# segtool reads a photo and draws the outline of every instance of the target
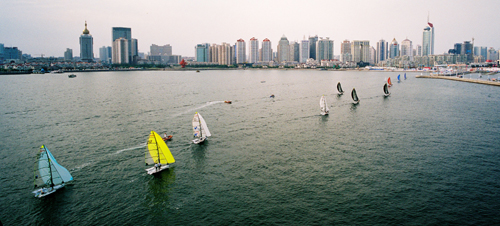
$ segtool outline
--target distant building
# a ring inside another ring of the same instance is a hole
[[[246,44],[244,40],[242,39],[238,39],[236,43],[236,63],[239,64],[247,63],[246,58]]]
[[[299,62],[302,63],[306,63],[306,62],[310,55],[310,47],[309,40],[306,40],[305,37],[304,38],[300,43]]]
[[[494,61],[493,62],[498,60],[499,58],[498,52],[492,47],[490,47],[487,52],[487,56],[486,60],[490,61]]]
[[[469,41],[464,41],[464,42],[461,47],[461,53],[462,55],[466,55],[466,63],[470,63],[474,61],[473,52],[473,44]]]
[[[209,59],[209,50],[210,44],[206,43],[202,43],[204,44],[200,44],[196,45],[195,50],[196,48],[195,55],[196,62],[210,62]]]
[[[157,44],[152,44],[150,47],[150,56],[168,56],[172,55],[172,47],[168,44],[161,46],[155,45]]]
[[[421,45],[417,45],[416,48],[416,56],[422,56],[422,46]]]
[[[348,40],[344,40],[341,44],[341,61],[345,63],[347,62],[351,62],[352,60],[351,42]]]
[[[376,57],[375,62],[378,63],[387,59],[388,47],[388,42],[387,42],[383,39],[382,39],[377,42]]]
[[[4,51],[5,53],[4,48],[4,44],[2,43],[0,43],[0,64],[2,64],[5,59],[4,56],[5,54]]]
[[[273,53],[271,41],[269,39],[265,38],[262,42],[262,47],[260,51],[260,61],[264,62],[268,62],[273,61]]]
[[[65,52],[64,53],[64,61],[70,62],[73,61],[73,53],[72,49],[67,48]]]
[[[250,39],[249,46],[249,58],[248,62],[251,63],[257,63],[259,60],[259,43],[257,38],[253,37]]]
[[[129,48],[132,45],[129,45],[129,41],[125,38],[117,38],[113,43],[113,48],[112,46],[113,51],[112,58],[112,63],[115,64],[128,64],[130,63],[129,58],[130,60],[129,53],[130,53]]]
[[[434,27],[432,23],[428,22],[428,26],[425,27],[423,31],[423,37],[422,56],[433,55],[434,53]]]
[[[80,46],[80,60],[84,62],[92,62],[94,58],[93,49],[93,39],[92,35],[90,35],[89,31],[87,28],[87,22],[85,22],[85,28],[82,35],[81,35],[79,40]]]
[[[279,42],[277,49],[278,53],[278,63],[287,62],[289,57],[289,42],[287,38],[283,35]]]
[[[398,56],[399,56],[399,45],[395,38],[394,38],[390,45],[389,46],[389,58],[393,59],[394,58]]]
[[[127,40],[127,52],[125,53],[127,58],[127,63],[129,63],[133,61],[132,48],[132,41],[131,28],[121,27],[113,27],[112,30],[112,44],[113,42],[114,43],[116,39],[122,38]],[[115,50],[114,47],[115,45],[113,43],[113,52],[112,56],[114,57],[115,55],[114,53],[117,51],[122,51],[120,50]],[[118,60],[113,58],[113,63],[118,61],[123,62],[123,59]]]
[[[371,46],[370,49],[370,65],[374,65],[376,64],[377,52],[375,48]]]
[[[334,58],[334,54],[333,56],[334,50],[334,41],[329,39],[327,36],[326,38],[318,40],[316,44],[316,59],[319,63],[320,62],[323,60],[333,60]]]
[[[410,56],[410,59],[412,59],[413,54],[413,50],[412,41],[408,39],[406,39],[401,42],[400,51],[400,56]]]
[[[310,54],[309,58],[315,59],[316,61],[316,43],[318,40],[318,36],[316,35],[317,36],[309,37],[310,50]]]
[[[210,62],[219,64],[220,65],[231,65],[235,64],[235,51],[234,46],[231,45],[227,43],[222,43],[221,45],[213,44],[209,47],[209,54]]]
[[[488,51],[487,47],[475,46],[474,47],[474,55],[477,56],[483,56],[485,60],[487,57],[487,49]]]
[[[111,53],[110,55],[109,49],[113,49],[111,47],[101,46],[103,47],[99,48],[99,57],[101,62],[106,63],[111,63],[112,55]]]
[[[354,40],[351,44],[351,49],[352,61],[356,63],[368,63],[370,60],[370,46],[369,41],[365,40]]]
[[[4,47],[4,58],[5,60],[12,59],[17,59],[21,60],[23,55],[21,50],[20,50],[16,47]]]
[[[138,52],[138,40],[136,39],[132,39],[131,47],[132,49],[132,63],[135,64],[137,63],[139,59]]]

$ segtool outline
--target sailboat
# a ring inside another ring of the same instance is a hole
[[[388,97],[390,94],[388,87],[388,85],[386,82],[383,87],[384,95],[386,97]]]
[[[155,131],[151,131],[151,133],[147,142],[147,146],[145,154],[145,159],[146,165],[154,165],[153,167],[145,169],[149,175],[162,171],[169,168],[169,164],[176,162],[172,155],[168,147],[161,137]]]
[[[354,87],[351,93],[351,96],[354,102],[354,104],[358,104],[360,101],[357,95],[355,88]]]
[[[399,73],[397,77],[399,83],[401,80],[400,79],[400,75]]]
[[[35,165],[34,182],[34,187],[39,189],[32,192],[36,197],[40,198],[51,194],[65,186],[65,183],[73,180],[73,178],[67,169],[60,165],[56,160],[50,151],[43,144],[40,148],[40,151],[37,155],[37,161]]]
[[[329,113],[329,108],[328,108],[325,96],[323,95],[320,100],[320,105],[321,115],[328,115]]]
[[[342,83],[338,82],[337,87],[337,89],[339,93],[339,95],[342,95],[344,92],[341,86],[341,84]]]
[[[406,73],[404,73],[404,78],[406,81]]]
[[[193,134],[196,139],[193,140],[193,143],[198,144],[204,142],[207,138],[211,136],[211,134],[205,121],[201,115],[197,112],[196,112],[193,118],[192,122],[193,130]]]
[[[393,86],[392,85],[391,78],[389,77],[387,81],[389,87]]]

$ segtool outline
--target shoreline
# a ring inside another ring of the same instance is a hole
[[[500,86],[500,82],[494,81],[477,80],[475,79],[462,78],[447,76],[433,76],[421,75],[417,75],[416,78],[424,78],[439,79],[443,79],[456,81],[474,83],[488,85],[496,86]]]

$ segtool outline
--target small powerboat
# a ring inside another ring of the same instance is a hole
[[[224,101],[224,103],[231,104],[233,102],[229,100],[226,101]]]
[[[161,138],[165,141],[168,141],[172,139],[173,135],[170,135],[166,137]]]
[[[77,76],[75,74],[71,74],[67,76],[70,78],[75,78]]]
[[[275,96],[273,93],[270,97],[270,98],[274,98]]]

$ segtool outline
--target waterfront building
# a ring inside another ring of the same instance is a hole
[[[64,53],[64,61],[69,62],[73,61],[73,53],[72,49],[69,48],[68,47]]]
[[[0,43],[0,64],[2,64],[5,59],[4,56],[5,55],[4,52],[4,44],[2,43]]]
[[[153,56],[168,56],[172,55],[172,47],[168,44],[161,46],[154,44],[153,43],[150,47],[150,55]]]
[[[290,50],[289,52],[290,56],[289,57],[289,61],[299,62],[300,58],[300,44],[297,42],[291,42],[289,46],[290,46]]]
[[[351,49],[352,61],[355,63],[368,63],[370,60],[370,46],[369,41],[365,40],[354,40],[351,44]]]
[[[222,43],[221,45],[213,44],[209,47],[209,62],[211,63],[215,63],[219,65],[231,65],[235,64],[235,47],[227,43]]]
[[[370,62],[369,60],[370,65],[375,65],[376,63],[377,53],[376,49],[372,46],[370,48]]]
[[[138,40],[136,39],[132,39],[131,47],[132,49],[132,63],[135,64],[137,63],[139,59],[138,50]]]
[[[333,40],[329,40],[329,37],[326,37],[326,38],[318,40],[316,44],[316,57],[315,59],[319,62],[321,62],[323,60],[333,60],[334,58],[333,51],[334,53],[334,42]]]
[[[421,45],[417,45],[416,48],[416,56],[422,56],[422,46]]]
[[[113,49],[112,59],[112,63],[115,64],[128,64],[130,63],[129,58],[130,60],[129,53],[131,53],[128,48],[132,45],[129,45],[129,41],[125,38],[117,38],[113,43],[112,49]]]
[[[398,56],[399,56],[399,45],[395,38],[394,38],[390,45],[389,46],[389,58],[393,59],[394,58]]]
[[[278,54],[277,59],[278,57],[278,63],[280,63],[288,61],[289,55],[289,42],[287,38],[283,35],[279,42],[277,49],[278,50]]]
[[[487,56],[486,60],[491,61],[493,62],[498,60],[499,58],[498,52],[492,47],[490,47],[487,52]]]
[[[388,47],[388,42],[387,42],[383,39],[381,39],[378,43],[377,41],[376,58],[375,60],[377,64],[378,63],[383,61],[387,59]]]
[[[246,59],[246,44],[244,40],[242,39],[238,39],[236,43],[236,63],[238,64],[242,64],[247,62]]]
[[[460,43],[455,43],[454,46],[453,52],[451,53],[458,54],[462,54],[461,49],[462,51],[462,44]]]
[[[352,60],[351,42],[348,40],[344,40],[341,44],[341,61],[344,63],[353,61]]]
[[[474,55],[477,56],[483,56],[483,57],[486,61],[487,57],[487,51],[488,51],[487,47],[475,46],[474,47]]]
[[[469,41],[464,41],[464,42],[461,47],[461,53],[462,55],[466,55],[467,57],[466,63],[470,63],[474,61],[473,52],[473,44]]]
[[[249,46],[249,63],[257,63],[259,60],[259,43],[257,38],[253,37],[250,39]]]
[[[316,35],[317,36],[309,37],[310,50],[310,54],[309,58],[315,59],[316,61],[316,43],[318,40],[318,36]]]
[[[273,53],[271,41],[269,39],[265,38],[262,43],[262,47],[260,53],[260,61],[264,62],[268,62],[273,61]]]
[[[196,48],[195,54],[195,58],[196,62],[210,62],[209,59],[209,52],[210,44],[208,43],[202,43],[204,44],[200,44],[196,45],[195,50]]]
[[[85,28],[82,35],[81,35],[79,40],[80,48],[80,60],[84,62],[92,62],[94,57],[93,52],[93,39],[92,35],[90,35],[89,31],[87,28],[87,22],[85,22]]]
[[[125,53],[127,58],[127,63],[132,62],[133,58],[132,57],[132,41],[131,28],[121,27],[113,27],[112,30],[112,44],[116,40],[120,38],[123,38],[127,40],[127,44],[129,46],[125,49],[129,52]],[[118,61],[123,62],[123,60],[113,59],[113,63]],[[115,55],[114,53],[115,51],[114,47],[115,45],[113,44],[113,52],[112,56],[114,57]],[[120,50],[115,50],[117,51],[119,51]]]
[[[432,55],[434,54],[434,27],[432,23],[428,22],[428,26],[425,27],[423,31],[422,54],[423,56]]]
[[[302,63],[306,63],[306,62],[310,55],[310,49],[309,40],[306,40],[305,37],[304,38],[300,43],[299,62]]]
[[[4,58],[5,60],[12,59],[17,59],[21,60],[23,55],[21,50],[18,49],[18,47],[4,47]]]
[[[413,55],[413,50],[412,41],[408,39],[406,39],[401,42],[400,51],[400,56],[410,56],[410,59],[412,59]]]
[[[112,48],[108,46],[109,47],[103,46],[100,48],[99,49],[99,57],[101,61],[101,62],[106,63],[111,63],[112,56],[112,52],[110,51]]]

